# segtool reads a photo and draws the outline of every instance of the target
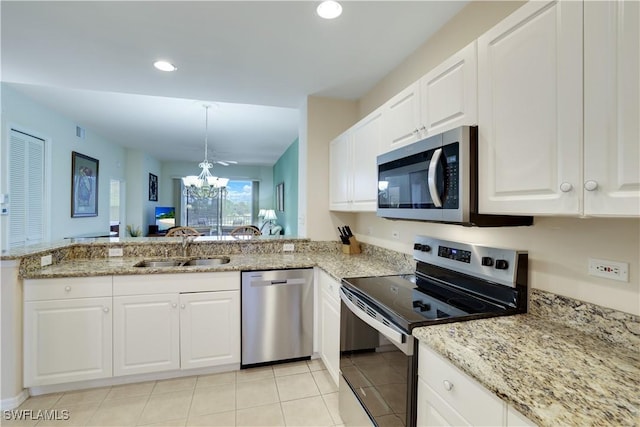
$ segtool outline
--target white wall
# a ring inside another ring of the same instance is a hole
[[[346,223],[327,210],[329,203],[329,142],[345,130],[355,122],[357,117],[357,103],[353,101],[341,100],[310,96],[301,108],[302,115],[299,136],[299,192],[298,235],[308,237],[314,240],[331,240],[337,236],[336,226]]]
[[[147,234],[149,224],[155,224],[155,206],[159,205],[160,195],[157,202],[153,201],[149,201],[148,192],[149,173],[152,173],[161,179],[161,163],[157,159],[146,153],[136,149],[129,149],[126,152],[127,187],[126,194],[126,223],[121,224],[121,235],[126,235],[126,225],[131,225],[134,229],[140,227],[143,236]]]
[[[2,157],[0,179],[0,192],[10,194],[6,170],[8,158],[7,153],[10,126],[16,126],[20,129],[50,141],[46,148],[48,157],[45,185],[50,189],[50,205],[46,209],[50,216],[50,239],[57,240],[66,237],[99,232],[109,232],[109,209],[110,179],[125,180],[125,153],[124,148],[93,133],[87,128],[85,140],[76,137],[76,123],[54,111],[36,103],[10,86],[2,83]],[[98,217],[71,218],[71,151],[76,151],[99,160]],[[6,235],[9,216],[1,216],[0,220],[2,233],[2,247],[6,248]]]

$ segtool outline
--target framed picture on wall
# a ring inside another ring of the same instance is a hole
[[[149,201],[158,201],[158,178],[155,174],[149,173]]]
[[[282,212],[285,210],[284,203],[284,181],[276,186],[276,210]]]
[[[72,155],[71,212],[71,217],[89,217],[98,216],[98,184],[99,160],[93,158],[74,151]]]

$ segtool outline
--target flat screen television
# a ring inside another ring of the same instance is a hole
[[[175,226],[175,207],[155,207],[155,223],[158,228],[158,232],[164,232],[170,228]]]

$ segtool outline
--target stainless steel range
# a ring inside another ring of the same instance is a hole
[[[361,426],[372,423],[378,425],[416,426],[417,345],[410,332],[415,327],[526,312],[528,299],[528,258],[526,252],[449,241],[417,235],[414,246],[414,258],[417,262],[415,275],[346,278],[341,282],[341,306],[340,413],[345,425]]]

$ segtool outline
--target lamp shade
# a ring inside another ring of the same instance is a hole
[[[277,220],[277,216],[276,215],[275,210],[271,209],[267,209],[269,210],[266,210],[264,219],[268,221],[273,220]]]
[[[266,209],[260,209],[258,215],[258,217],[263,218],[265,217],[266,213]]]

